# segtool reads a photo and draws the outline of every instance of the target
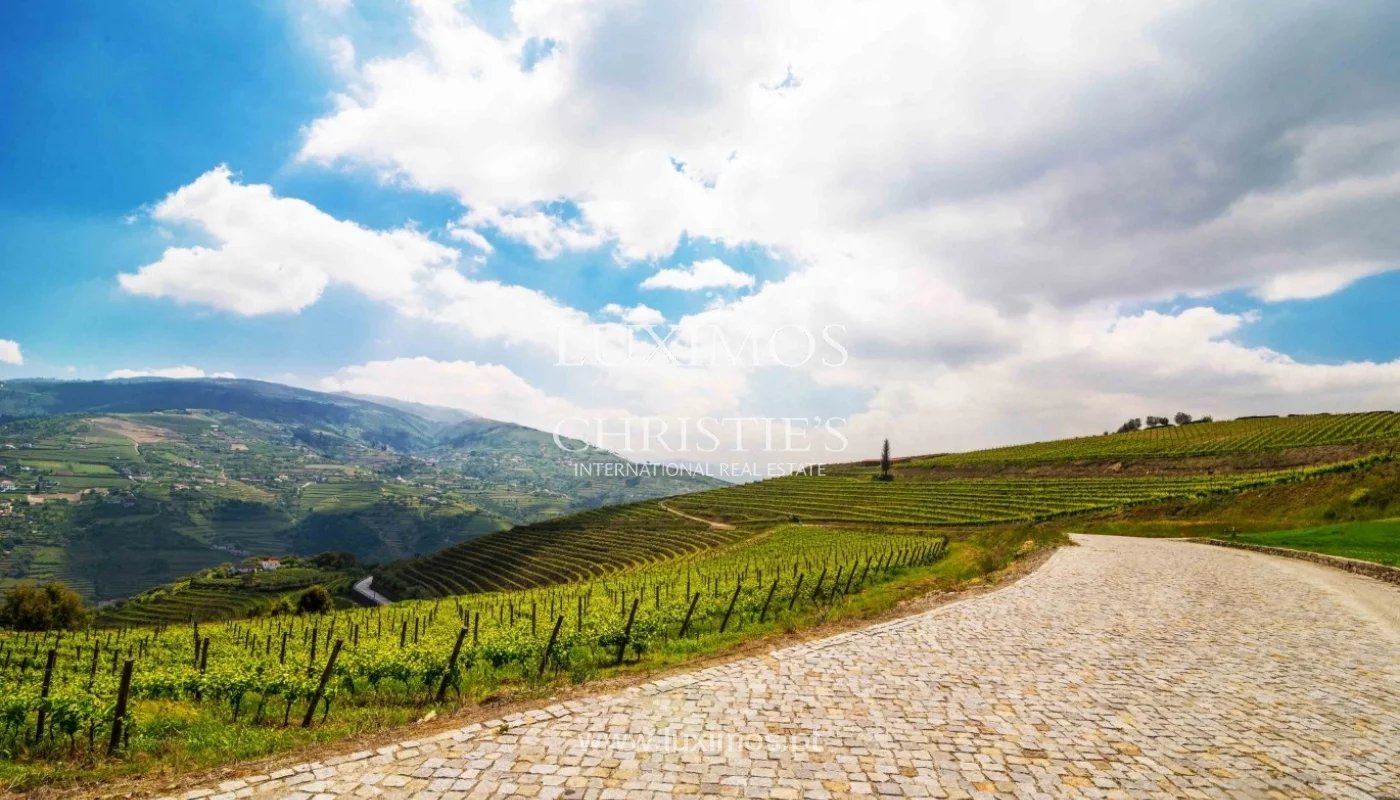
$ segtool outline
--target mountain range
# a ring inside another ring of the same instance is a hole
[[[0,384],[0,586],[24,580],[64,579],[93,601],[121,599],[196,571],[253,557],[345,552],[362,562],[384,562],[425,553],[487,533],[581,509],[660,497],[724,485],[702,476],[635,475],[620,479],[575,464],[626,461],[614,453],[590,448],[578,453],[559,448],[550,433],[453,410],[386,399],[324,393],[259,381],[228,379],[134,379],[106,381],[11,380]]]

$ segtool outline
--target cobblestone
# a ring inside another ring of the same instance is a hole
[[[605,695],[523,713],[420,740],[235,782],[258,798],[651,797],[669,796],[990,798],[995,797],[1307,797],[1324,798],[1400,796],[1400,634],[1382,617],[1364,613],[1348,592],[1400,605],[1400,589],[1338,572],[1338,580],[1310,581],[1263,555],[1157,540],[1076,536],[1078,547],[1063,549],[1033,575],[1006,589],[933,611]]]

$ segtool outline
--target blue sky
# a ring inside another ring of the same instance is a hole
[[[1324,2],[1246,3],[1227,14],[1204,3],[1127,3],[1113,20],[1084,17],[1070,0],[1012,14],[939,3],[895,3],[865,17],[802,18],[802,9],[600,3],[581,11],[545,4],[346,0],[116,4],[64,0],[7,7],[0,31],[0,338],[24,358],[0,358],[0,376],[102,377],[116,371],[186,368],[330,388],[402,394],[542,426],[572,412],[609,418],[687,413],[844,418],[870,441],[917,417],[917,447],[974,446],[1026,435],[1100,429],[1100,417],[1162,398],[1223,414],[1387,403],[1400,357],[1394,177],[1400,174],[1400,63],[1382,47],[1400,16],[1386,3],[1358,3],[1336,14]],[[560,370],[552,342],[626,320],[678,326],[692,343],[712,328],[739,336],[839,326],[852,358],[833,370],[758,363],[708,371]],[[965,35],[936,53],[919,44],[949,29]],[[1063,374],[1118,376],[1072,386]],[[375,252],[357,267],[343,261],[365,247]],[[1029,408],[1027,386],[1052,398]]]
[[[407,336],[416,354],[455,358],[459,343],[386,317],[352,294],[334,291],[304,314],[247,319],[201,308],[131,297],[118,289],[115,276],[156,259],[170,240],[135,215],[218,164],[226,164],[246,182],[270,184],[280,195],[302,198],[338,218],[378,229],[415,224],[436,237],[463,209],[451,196],[389,186],[363,171],[326,170],[296,163],[301,127],[330,109],[336,78],[292,3],[272,2],[201,7],[182,2],[155,2],[120,8],[107,2],[64,1],[9,9],[10,22],[0,33],[0,101],[7,112],[0,119],[0,265],[0,296],[24,299],[7,310],[1,335],[25,343],[26,367],[0,366],[0,376],[100,377],[115,369],[190,364],[251,376],[315,378],[345,364],[399,355],[397,348]],[[504,239],[483,274],[543,290],[579,309],[644,302],[675,315],[691,305],[681,296],[644,296],[636,290],[638,266],[621,270],[607,251],[565,255],[544,264],[527,247]],[[372,33],[371,44],[388,52],[405,41],[407,16],[399,3],[361,3],[354,28]],[[722,256],[772,276],[783,268],[761,250],[688,240],[667,263]],[[495,30],[510,28],[507,5],[480,4],[479,17]]]

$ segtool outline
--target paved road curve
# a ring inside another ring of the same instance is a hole
[[[1179,542],[1078,536],[1080,546],[1059,551],[1040,571],[1013,587],[936,611],[608,695],[542,710],[486,725],[194,792],[185,796],[324,798],[355,797],[637,797],[689,794],[764,797],[914,796],[921,797],[1400,797],[1400,589],[1300,562]]]

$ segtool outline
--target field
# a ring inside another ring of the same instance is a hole
[[[1274,547],[1304,550],[1400,567],[1400,520],[1346,523],[1298,530],[1280,531],[1238,535],[1238,541]]]
[[[1230,491],[1287,478],[1292,472],[1272,472],[1222,476],[1197,476],[1181,478],[957,479],[930,481],[906,480],[873,483],[869,478],[794,476],[730,489],[692,494],[670,501],[673,506],[688,513],[734,521],[771,521],[794,517],[810,521],[879,522],[940,526],[1035,521],[1100,509],[1124,507],[1169,498]]]
[[[1250,488],[1284,485],[1338,472],[1363,470],[1384,456],[1296,469],[1212,475],[1150,477],[930,479],[917,474],[888,482],[872,480],[873,469],[826,476],[798,475],[638,504],[599,509],[512,530],[507,534],[475,538],[433,554],[392,564],[376,572],[376,588],[393,598],[410,598],[529,588],[580,580],[740,541],[778,524],[794,522],[847,526],[880,525],[927,531],[1042,522],[1183,499],[1231,495]]]
[[[62,635],[11,634],[0,640],[0,751],[26,754],[22,761],[0,764],[0,777],[17,791],[64,774],[65,764],[82,765],[86,776],[149,767],[151,759],[247,758],[377,721],[402,721],[435,706],[479,699],[513,686],[526,691],[547,691],[550,684],[585,681],[603,671],[653,666],[724,648],[744,639],[887,608],[910,591],[924,591],[982,575],[1051,540],[1027,541],[1021,533],[949,540],[940,535],[903,530],[832,528],[796,524],[779,526],[739,543],[652,564],[640,564],[603,578],[508,593],[483,593],[446,600],[414,601],[373,609],[342,609],[326,615],[280,616],[216,623],[127,628]],[[104,761],[123,665],[133,660],[130,716],[117,751],[133,758]],[[38,696],[49,650],[57,655],[50,696]],[[240,744],[212,752],[200,749],[204,734],[218,729],[220,739]],[[39,708],[48,709],[44,733],[36,732]]]
[[[376,586],[395,595],[443,596],[476,592],[522,589],[581,580],[690,554],[741,540],[755,531],[717,528],[672,514],[655,502],[581,512],[558,520],[517,528],[505,535],[487,536],[422,558],[400,562],[376,573]]]
[[[1388,411],[1350,414],[1325,414],[1253,418],[1158,428],[1129,433],[1084,437],[962,453],[915,458],[906,462],[912,466],[941,466],[1138,458],[1174,458],[1239,454],[1287,449],[1370,443],[1392,448],[1400,439],[1400,413]]]

